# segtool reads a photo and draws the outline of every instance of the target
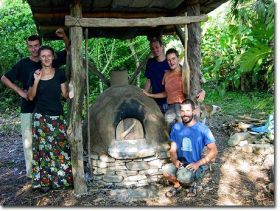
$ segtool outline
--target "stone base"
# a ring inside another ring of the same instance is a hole
[[[169,162],[169,156],[167,151],[161,151],[153,156],[146,157],[142,158],[132,159],[116,159],[112,157],[107,154],[100,154],[94,153],[91,157],[91,165],[93,169],[93,183],[103,186],[128,187],[139,187],[148,185],[154,183],[158,182],[162,177],[162,167],[165,163]]]

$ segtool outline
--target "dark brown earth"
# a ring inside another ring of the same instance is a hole
[[[72,207],[120,207],[124,206],[129,207],[171,206],[178,207],[225,207],[229,206],[248,207],[271,207],[275,206],[274,194],[269,191],[270,176],[271,172],[262,168],[264,157],[250,153],[246,153],[239,150],[234,147],[228,147],[227,142],[229,135],[229,131],[226,132],[223,126],[228,124],[231,121],[229,116],[221,115],[213,117],[209,121],[209,125],[216,139],[219,152],[217,159],[207,170],[202,182],[199,186],[197,197],[193,198],[187,198],[185,190],[173,198],[166,198],[164,194],[170,187],[166,182],[162,182],[153,186],[146,187],[146,189],[156,188],[156,192],[149,197],[134,199],[127,197],[120,198],[115,196],[112,187],[98,188],[91,183],[88,186],[88,194],[81,196],[75,196],[73,190],[54,190],[44,194],[36,190],[31,190],[31,182],[26,180],[25,173],[25,167],[20,132],[19,117],[11,115],[3,117],[0,113],[0,198],[0,205],[4,207],[21,207],[38,206],[61,207],[71,206]]]

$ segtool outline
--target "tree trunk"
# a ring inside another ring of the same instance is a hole
[[[135,64],[136,68],[137,69],[140,65],[139,59],[136,52],[132,41],[130,39],[128,43],[128,44],[132,54],[135,60],[136,66]],[[139,88],[140,84],[140,73],[137,77],[137,85]]]
[[[82,127],[82,110],[84,93],[85,75],[83,71],[83,67],[82,52],[81,53],[83,36],[82,33],[82,27],[71,27],[70,32],[70,37],[72,42],[71,49],[71,77],[70,82],[72,82],[74,89],[74,96],[71,103],[71,115],[69,121],[69,126],[67,132],[71,148],[72,172],[73,170],[74,186],[75,194],[83,194],[87,192],[87,187],[84,180],[83,148]],[[76,3],[71,7],[71,11],[75,17],[82,17],[82,9],[80,4]]]

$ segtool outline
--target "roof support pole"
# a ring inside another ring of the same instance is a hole
[[[196,97],[199,92],[201,89],[201,84],[200,80],[202,76],[201,69],[200,71],[201,63],[201,52],[200,48],[201,42],[201,23],[199,22],[193,22],[189,24],[188,25],[188,42],[187,40],[188,49],[187,56],[188,62],[190,69],[190,93],[189,97],[197,104],[197,99]],[[187,7],[187,11],[188,15],[192,16],[195,15],[200,15],[200,6],[199,2],[192,4]]]
[[[69,124],[67,132],[71,148],[71,153],[72,167],[74,182],[74,188],[75,194],[79,195],[83,194],[87,192],[87,188],[86,184],[84,180],[84,173],[83,150],[82,125],[82,105],[84,94],[85,74],[83,71],[82,48],[82,44],[83,36],[82,31],[83,31],[81,26],[75,26],[70,28],[71,48],[71,77],[70,82],[73,86],[74,96],[71,101]],[[74,17],[82,17],[82,5],[78,2],[70,6],[70,11]]]
[[[188,62],[187,53],[188,55],[188,27],[186,23],[185,27],[184,46],[185,51],[184,56],[184,62],[182,70],[182,76],[183,88],[183,92],[187,97],[188,99],[190,96],[190,68]],[[187,17],[187,12],[186,15]]]
[[[185,47],[185,56],[188,61],[189,68],[190,72],[189,79],[189,98],[191,99],[197,104],[196,96],[201,89],[201,84],[203,76],[200,69],[201,63],[201,53],[200,49],[201,41],[201,29],[200,22],[193,22],[187,24],[187,28],[185,25],[185,32],[177,24],[175,27],[176,33]],[[200,7],[199,3],[195,3],[192,5],[188,5],[187,12],[188,16],[200,16]],[[186,78],[186,73],[183,72],[183,86],[188,88],[188,82]],[[184,88],[184,92],[187,93]],[[187,47],[186,43],[187,41]]]

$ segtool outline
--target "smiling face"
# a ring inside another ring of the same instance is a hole
[[[28,52],[29,51],[31,55],[31,56],[35,58],[36,57],[38,57],[38,51],[41,45],[40,46],[40,42],[39,40],[36,40],[32,41],[27,41]]]
[[[155,58],[157,58],[163,55],[164,55],[164,50],[163,45],[160,44],[159,41],[153,41],[152,43],[151,41],[150,48],[152,53]]]
[[[194,116],[194,112],[191,104],[181,104],[181,108],[180,112],[183,123],[187,125],[193,121]]]
[[[48,49],[43,49],[45,50],[41,50],[40,53],[40,58],[42,65],[42,66],[47,67],[51,67],[52,65],[52,61],[53,63],[54,56],[52,51]]]
[[[178,68],[179,66],[179,59],[175,53],[171,53],[167,54],[167,60],[170,67],[170,70],[174,70]]]

